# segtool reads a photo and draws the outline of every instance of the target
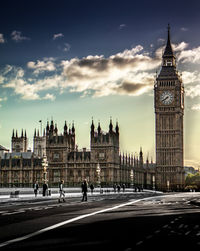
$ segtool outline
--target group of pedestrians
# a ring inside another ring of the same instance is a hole
[[[45,181],[42,186],[42,195],[44,196],[48,195],[48,191],[49,193],[48,189],[48,185]],[[33,186],[35,196],[36,198],[39,192],[39,186],[38,181],[36,181]]]
[[[81,185],[82,193],[82,202],[87,200],[88,186],[90,189],[92,195],[94,190],[94,185],[92,184],[88,185],[86,178]],[[60,180],[62,181],[59,184],[59,197],[58,201],[61,202],[65,202],[65,197],[64,184],[64,180]],[[123,183],[121,187],[120,184],[114,184],[113,187],[115,194],[116,192],[120,193],[122,187],[123,192],[125,192],[126,185],[124,184]],[[48,187],[48,185],[45,181],[42,186],[42,195],[45,196],[49,194]],[[38,181],[36,181],[33,187],[34,191],[35,197],[37,197],[39,190],[39,186]],[[135,192],[140,191],[138,192],[143,191],[143,187],[136,187],[135,185]]]
[[[65,202],[65,197],[64,184],[64,180],[61,180],[60,184],[59,182],[59,197],[58,202]],[[81,185],[82,193],[82,200],[80,201],[87,201],[88,184],[86,178]],[[48,193],[48,184],[45,182],[42,187],[42,192],[43,196],[46,196]],[[33,187],[34,191],[35,197],[37,197],[39,190],[39,186],[38,181],[36,181]],[[92,194],[93,194],[94,189],[94,185],[92,184],[90,184],[91,195]]]
[[[115,194],[117,190],[118,194],[121,190],[121,188],[120,184],[114,184],[113,187]],[[126,185],[124,184],[122,184],[123,193],[124,192],[125,192]]]
[[[82,200],[80,201],[84,202],[82,201],[87,201],[88,184],[86,179],[85,179],[82,184],[81,186],[82,190]],[[94,188],[94,186],[91,182],[90,186],[91,194],[93,194]]]

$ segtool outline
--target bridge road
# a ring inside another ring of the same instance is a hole
[[[174,247],[182,248],[182,250],[191,249],[199,250],[200,246],[200,208],[198,204],[190,203],[196,199],[200,200],[200,193],[194,193],[166,194],[138,193],[131,194],[118,194],[106,196],[90,197],[88,201],[81,203],[79,198],[71,198],[65,203],[59,204],[56,199],[52,200],[26,203],[16,203],[0,206],[0,250],[54,250],[58,249],[77,250],[124,250],[128,251],[133,250],[159,250],[168,248],[174,250]]]

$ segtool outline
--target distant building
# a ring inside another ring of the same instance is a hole
[[[0,146],[0,157],[1,157],[6,153],[10,151],[1,145]]]
[[[37,180],[41,183],[42,183],[43,173],[42,163],[42,159],[40,158],[36,158],[34,157],[32,152],[13,152],[11,153],[5,153],[0,162],[0,186],[3,187],[11,187],[15,186],[16,187],[28,187],[33,185],[36,180]]]
[[[132,185],[147,188],[153,188],[155,184],[155,165],[147,160],[145,164],[143,160],[143,153],[141,148],[139,153],[139,157],[128,154],[121,154],[119,147],[119,129],[118,122],[114,129],[111,119],[108,132],[103,132],[99,123],[96,131],[92,120],[90,135],[90,150],[83,149],[78,151],[75,139],[75,128],[73,122],[72,128],[68,128],[66,121],[62,133],[58,133],[57,125],[52,120],[50,125],[48,121],[42,136],[35,130],[33,141],[33,152],[27,151],[27,145],[28,139],[26,133],[22,132],[20,137],[17,133],[13,131],[11,143],[12,147],[12,153],[5,153],[0,159],[0,186],[32,186],[37,179],[41,185],[43,182],[44,172],[42,164],[43,158],[46,154],[48,163],[47,172],[48,185],[52,187],[57,187],[60,180],[64,180],[68,186],[80,186],[81,182],[86,178],[91,183],[96,185],[101,184],[101,186],[112,186],[115,184],[126,184],[126,186]],[[98,172],[97,167],[100,167],[100,172]]]

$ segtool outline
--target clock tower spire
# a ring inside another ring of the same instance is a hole
[[[174,190],[180,190],[184,188],[184,175],[183,152],[183,126],[184,104],[184,89],[181,77],[176,69],[176,65],[175,56],[171,45],[170,32],[170,26],[168,25],[167,43],[162,58],[162,64],[160,72],[156,79],[154,89],[154,99],[156,127],[156,181],[157,189],[165,191]]]

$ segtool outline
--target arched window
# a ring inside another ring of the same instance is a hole
[[[16,145],[16,152],[20,152],[20,146],[18,145]]]
[[[41,145],[38,145],[38,156],[42,157],[42,149]]]

